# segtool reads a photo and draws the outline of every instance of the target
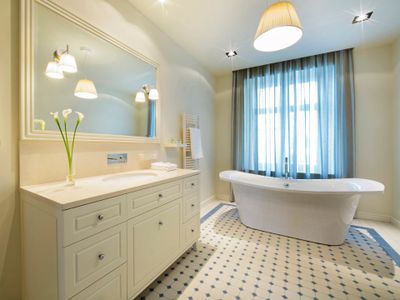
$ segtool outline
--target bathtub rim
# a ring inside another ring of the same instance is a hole
[[[229,182],[233,184],[239,184],[261,189],[267,189],[273,191],[279,192],[294,193],[309,194],[328,195],[337,195],[364,194],[368,193],[375,194],[384,194],[385,186],[381,183],[377,181],[369,179],[359,178],[352,178],[330,179],[288,179],[276,177],[266,176],[233,170],[226,170],[219,173],[219,177],[222,181]],[[290,188],[290,182],[300,182],[314,180],[322,181],[323,180],[346,180],[344,181],[355,180],[353,179],[373,182],[379,186],[382,190],[343,190],[331,191],[309,190],[294,188]],[[231,174],[238,173],[246,175],[263,177],[274,180],[282,182],[282,187],[278,187],[263,185],[256,183],[246,181],[239,179],[232,178],[226,174]],[[289,187],[285,187],[283,183],[289,183]]]

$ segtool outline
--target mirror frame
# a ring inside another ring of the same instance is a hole
[[[82,29],[100,38],[129,53],[154,67],[156,74],[156,87],[159,91],[159,72],[157,63],[87,22],[50,0],[20,0],[20,68],[20,136],[22,140],[61,140],[59,132],[47,130],[43,131],[38,130],[34,130],[34,96],[34,42],[33,38],[34,28],[34,4],[37,3],[46,7],[62,17],[70,21]],[[156,106],[156,136],[153,138],[136,136],[116,135],[77,132],[76,137],[76,141],[103,142],[122,142],[145,143],[160,143],[161,124],[161,107],[160,100],[156,100],[158,102]]]

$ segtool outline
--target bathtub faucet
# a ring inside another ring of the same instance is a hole
[[[285,157],[285,163],[284,167],[285,171],[284,175],[286,180],[289,179],[289,168],[288,161],[288,157]]]

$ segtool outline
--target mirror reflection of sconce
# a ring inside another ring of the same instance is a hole
[[[74,95],[77,97],[85,99],[94,99],[98,98],[97,91],[93,82],[93,81],[86,79],[82,79],[78,81],[78,82],[75,89]]]
[[[146,101],[146,98],[144,92],[140,91],[141,92],[137,92],[136,96],[135,101],[139,103],[142,103]]]
[[[55,79],[64,79],[64,72],[69,73],[77,73],[77,66],[76,61],[74,56],[69,53],[69,45],[67,45],[65,50],[61,49],[55,50],[53,54],[53,61],[50,61],[47,65],[45,74],[49,77]]]
[[[85,78],[78,81],[78,82],[75,89],[74,94],[76,97],[86,99],[95,99],[98,97],[97,92],[95,85],[93,81],[86,78],[86,75]],[[80,50],[85,53],[83,54],[85,55],[82,69],[84,69],[86,63],[87,55],[91,54],[91,49],[90,49],[86,47],[81,47]]]
[[[158,100],[159,98],[159,94],[157,89],[155,88],[150,88],[150,86],[146,84],[142,86],[142,91],[137,92],[136,96],[135,101],[141,103],[146,101],[146,96],[147,96],[149,100]]]

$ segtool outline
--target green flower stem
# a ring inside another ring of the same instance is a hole
[[[67,128],[67,124],[65,116],[64,119],[64,125],[65,135],[66,143],[69,147],[68,133]]]
[[[71,176],[73,176],[72,175],[73,169],[72,171],[73,165],[73,151],[71,151],[68,137],[67,124],[65,116],[64,118],[64,122],[65,140],[66,148],[68,160],[68,175]]]
[[[67,154],[69,157],[69,147],[64,136],[63,132],[61,128],[61,126],[58,119],[55,119],[55,121],[58,127],[61,134],[61,136],[63,140],[65,148],[66,148]]]
[[[73,169],[72,171],[73,165],[73,156],[75,144],[75,140],[77,129],[80,123],[80,119],[78,118],[76,122],[72,139],[72,143],[70,146],[68,135],[67,125],[67,121],[65,117],[64,120],[64,131],[62,128],[60,122],[58,118],[54,118],[54,120],[60,132],[63,141],[67,156],[68,162],[68,177],[72,179],[72,175]]]
[[[73,136],[71,150],[71,155],[73,155],[75,145],[75,141],[76,133],[78,127],[80,123],[80,120],[78,119],[75,126]]]

